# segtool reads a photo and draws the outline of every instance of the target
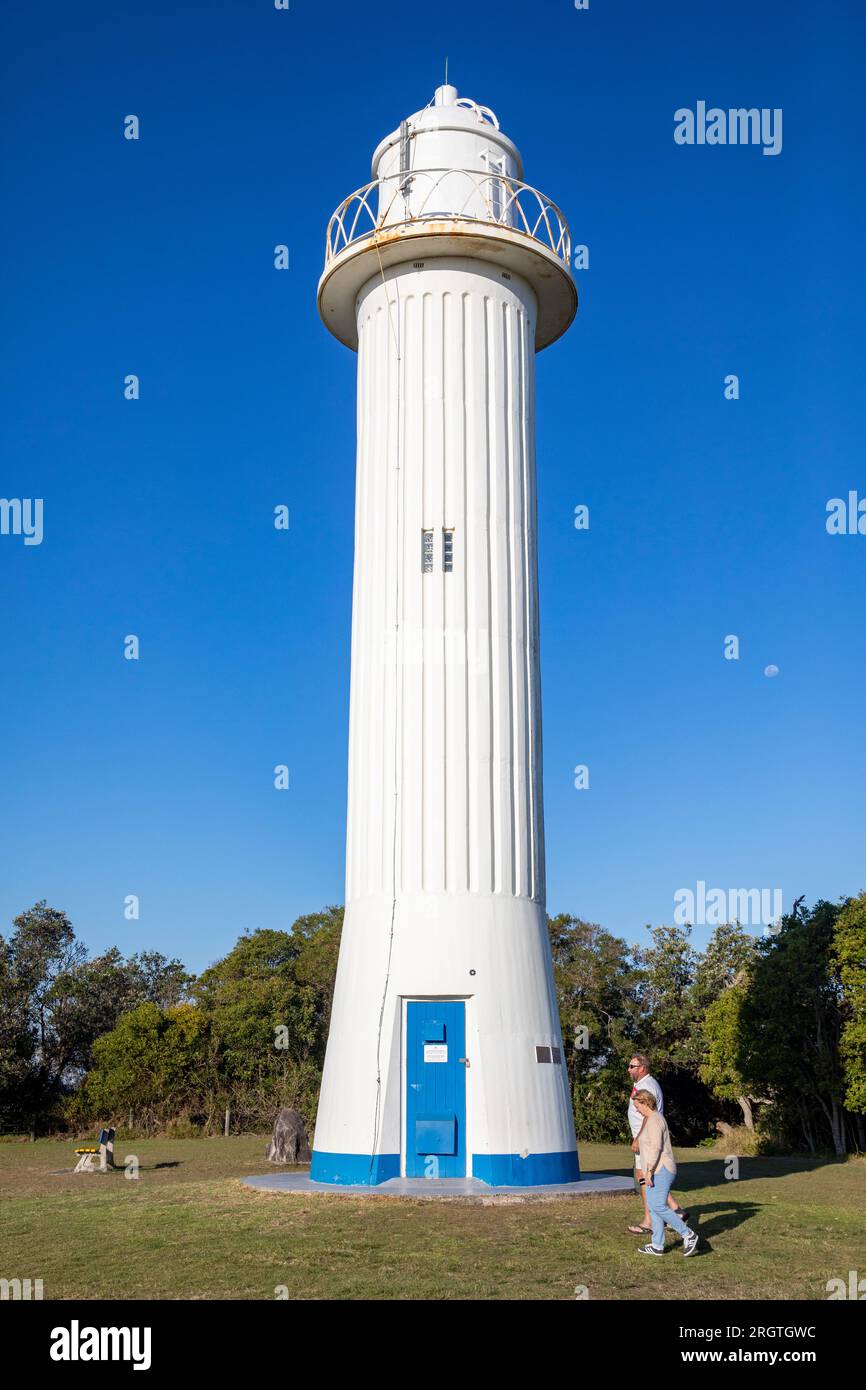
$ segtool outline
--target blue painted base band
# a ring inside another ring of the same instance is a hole
[[[310,1177],[311,1181],[342,1185],[375,1185],[400,1176],[400,1154],[384,1154],[375,1156],[371,1161],[371,1155],[331,1153],[313,1150]]]
[[[472,1155],[472,1176],[494,1187],[505,1186],[526,1187],[577,1181],[581,1178],[577,1152],[573,1150],[557,1153],[532,1154],[523,1159],[518,1154]],[[330,1153],[313,1150],[310,1181],[340,1185],[376,1185],[400,1176],[400,1154],[377,1155],[371,1162],[371,1155]]]
[[[492,1186],[535,1186],[577,1181],[581,1178],[577,1150],[553,1153],[531,1154],[523,1159],[519,1154],[473,1155],[472,1164],[472,1176]]]

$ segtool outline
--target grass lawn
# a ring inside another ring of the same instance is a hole
[[[572,1299],[577,1285],[587,1286],[590,1299],[824,1299],[826,1280],[866,1268],[866,1160],[741,1159],[739,1180],[725,1180],[725,1157],[707,1150],[678,1149],[678,1190],[704,1240],[702,1254],[686,1261],[671,1240],[665,1260],[637,1256],[639,1240],[624,1229],[640,1213],[637,1199],[618,1196],[494,1206],[259,1193],[241,1187],[240,1177],[266,1171],[264,1136],[227,1139],[118,1141],[117,1162],[134,1152],[141,1162],[139,1180],[126,1180],[121,1170],[103,1175],[74,1175],[71,1143],[0,1143],[0,1277],[43,1279],[45,1298],[273,1299],[277,1285],[286,1285],[291,1299]],[[584,1145],[579,1148],[583,1171],[632,1172],[626,1146]]]

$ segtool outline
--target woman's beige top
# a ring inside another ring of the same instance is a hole
[[[668,1127],[664,1117],[656,1111],[649,1114],[646,1118],[639,1138],[641,1167],[644,1174],[653,1174],[659,1168],[663,1168],[676,1175],[677,1167],[671,1147]]]

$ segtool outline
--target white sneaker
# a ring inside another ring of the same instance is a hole
[[[699,1235],[690,1228],[683,1240],[683,1253],[685,1257],[691,1256],[696,1252],[699,1241]]]
[[[663,1247],[661,1250],[650,1243],[637,1248],[638,1249],[638,1253],[650,1255],[661,1256],[665,1253]]]

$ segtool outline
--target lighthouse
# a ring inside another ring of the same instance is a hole
[[[492,111],[444,84],[429,103],[382,140],[373,154],[371,182],[344,200],[330,220],[317,304],[326,327],[357,354],[357,428],[345,915],[310,1177],[321,1184],[380,1184],[393,1178],[474,1179],[496,1186],[533,1186],[579,1179],[572,1110],[553,977],[546,918],[536,524],[535,354],[565,332],[577,309],[567,222],[554,202],[524,181],[521,156]]]

